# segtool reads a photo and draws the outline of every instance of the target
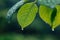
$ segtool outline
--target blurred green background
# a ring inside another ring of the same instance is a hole
[[[8,20],[6,18],[7,13],[10,8],[16,3],[21,0],[0,0],[0,40],[60,40],[60,26],[57,27],[54,32],[52,32],[51,27],[47,24],[41,19],[40,20],[38,13],[33,23],[27,27],[22,31],[20,26],[19,25],[17,21],[16,14],[18,13],[15,13],[12,17],[10,21],[10,23],[8,23]]]

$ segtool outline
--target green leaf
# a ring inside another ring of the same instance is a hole
[[[56,8],[52,9],[46,6],[41,5],[39,8],[39,14],[42,20],[44,21],[52,27],[52,31],[54,31],[55,28],[60,25],[60,5],[57,5]]]
[[[51,15],[53,11],[54,10],[46,6],[42,5],[39,7],[39,14],[42,20],[44,21],[51,26]]]
[[[31,24],[36,16],[38,9],[37,5],[32,2],[33,3],[27,3],[22,6],[19,10],[17,16],[18,23],[20,24],[22,28],[24,28]]]
[[[52,30],[53,30],[58,26],[60,25],[60,5],[58,5],[56,6],[57,12],[55,18],[54,22],[53,20],[53,25]]]

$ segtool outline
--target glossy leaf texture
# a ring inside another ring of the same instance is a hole
[[[58,26],[60,25],[60,5],[56,5],[57,12],[55,18],[53,22],[53,25],[52,30],[53,30]]]
[[[52,30],[53,32],[54,30],[54,29],[60,25],[60,5],[58,5],[53,9],[50,8],[46,6],[41,5],[39,8],[39,14],[42,20],[51,26]]]
[[[53,11],[54,10],[46,6],[42,5],[39,7],[39,14],[42,20],[51,26],[51,15]]]
[[[27,3],[22,6],[19,10],[17,15],[17,19],[20,26],[21,25],[23,31],[23,27],[24,28],[31,24],[34,20],[38,11],[38,9],[37,5],[32,2],[31,3]]]

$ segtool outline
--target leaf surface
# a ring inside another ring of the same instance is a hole
[[[33,3],[27,3],[22,6],[19,10],[17,15],[17,19],[20,26],[21,25],[22,28],[24,28],[31,24],[35,18],[38,11],[38,9],[37,5],[32,2]]]
[[[39,8],[39,14],[42,20],[44,21],[51,26],[51,15],[53,11],[54,10],[46,6],[41,5]]]
[[[55,18],[54,22],[53,20],[53,25],[52,30],[53,30],[58,26],[60,25],[60,5],[58,5],[56,6],[57,12]]]

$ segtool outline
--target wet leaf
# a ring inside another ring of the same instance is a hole
[[[56,8],[52,9],[47,7],[48,6],[42,6],[42,4],[39,8],[39,14],[42,20],[48,24],[52,27],[52,31],[54,31],[55,28],[60,25],[60,20],[59,22],[60,18],[60,5],[57,5]]]
[[[54,10],[46,6],[41,5],[39,8],[39,14],[42,20],[44,21],[51,26],[51,15],[53,11]]]
[[[53,20],[53,25],[52,30],[53,30],[58,26],[60,25],[60,5],[58,5],[56,6],[57,12],[55,18],[54,22]]]
[[[21,25],[22,28],[24,28],[31,24],[36,16],[38,9],[37,5],[33,3],[27,3],[23,5],[19,10],[17,15],[17,19],[20,26]]]

